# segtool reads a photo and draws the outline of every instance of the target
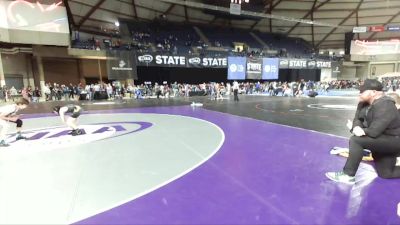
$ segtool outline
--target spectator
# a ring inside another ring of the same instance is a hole
[[[400,178],[400,167],[396,167],[396,159],[400,152],[400,138],[400,115],[393,100],[383,94],[383,84],[376,80],[366,80],[360,89],[360,101],[358,105],[355,117],[351,126],[353,135],[350,139],[349,146],[349,156],[342,171],[338,172],[329,172],[325,175],[330,179],[336,182],[351,184],[355,183],[355,176],[363,156],[363,150],[366,149],[370,150],[374,159],[376,171],[381,178]]]

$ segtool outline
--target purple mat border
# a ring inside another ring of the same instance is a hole
[[[224,130],[226,137],[225,143],[213,158],[183,177],[153,192],[120,206],[75,224],[400,224],[400,220],[396,213],[397,205],[400,201],[399,180],[385,180],[378,178],[359,191],[356,197],[354,187],[333,183],[324,177],[325,171],[338,170],[343,166],[345,159],[329,155],[328,150],[334,146],[348,146],[346,138],[271,123],[198,108],[193,108],[186,106],[164,107],[91,111],[87,114],[112,113],[153,113],[189,116],[206,120],[215,124]],[[51,114],[38,114],[34,115],[25,115],[24,118],[34,118],[53,115]]]

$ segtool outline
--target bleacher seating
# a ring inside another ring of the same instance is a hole
[[[168,52],[177,54],[182,53],[188,53],[191,49],[191,48],[196,46],[201,45],[200,38],[194,30],[192,26],[188,25],[178,25],[180,26],[173,25],[173,26],[164,24],[160,22],[155,22],[146,24],[140,23],[130,23],[128,27],[133,38],[137,41],[145,41],[151,44],[155,47],[156,51],[164,52]],[[144,39],[137,36],[143,36],[144,33]]]
[[[299,38],[286,37],[282,35],[278,34],[265,33],[259,32],[253,32],[258,36],[267,44],[270,49],[278,50],[286,52],[288,57],[302,58],[306,58],[311,57],[311,46],[303,40]]]
[[[233,48],[233,43],[235,42],[244,43],[250,47],[253,48],[257,48],[261,49],[263,48],[262,44],[258,43],[250,34],[248,31],[240,30],[241,29],[227,28],[219,28],[221,27],[213,28],[209,28],[202,26],[204,27],[200,27],[200,28],[207,37],[212,45],[215,46],[217,45],[214,43],[220,43],[222,47],[229,48]]]
[[[202,40],[192,24],[175,24],[164,21],[157,20],[153,22],[133,21],[126,22],[129,37],[122,38],[124,41],[129,40],[129,43],[118,43],[118,45],[105,43],[101,40],[101,48],[110,49],[133,49],[142,52],[156,52],[174,54],[185,54],[190,53],[204,55],[217,55],[221,56],[232,55],[242,55],[251,54],[255,55],[288,57],[299,58],[319,58],[315,53],[311,45],[302,39],[289,37],[279,34],[266,33],[234,28],[228,28],[214,27],[202,25],[197,27],[209,41],[209,47],[205,42],[207,40]],[[77,48],[96,49],[96,44],[91,40],[86,41],[73,41],[72,46]],[[237,53],[234,48],[234,42],[243,43],[248,47],[247,52]],[[266,44],[265,46],[249,33],[251,32],[257,36]],[[267,53],[268,51],[277,53]]]

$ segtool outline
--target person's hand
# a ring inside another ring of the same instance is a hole
[[[364,136],[366,135],[364,131],[361,127],[357,126],[353,128],[353,133],[354,135],[359,137]]]
[[[11,116],[10,118],[9,116],[7,120],[12,122],[16,122],[19,118],[19,116]]]
[[[353,122],[349,120],[348,120],[346,125],[349,130],[351,130],[353,127]]]

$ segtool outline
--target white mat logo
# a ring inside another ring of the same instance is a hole
[[[15,141],[15,135],[10,135],[6,141],[12,145],[6,149],[19,150],[51,150],[70,147],[117,137],[142,131],[152,126],[152,124],[147,122],[120,122],[116,123],[112,123],[88,125],[83,125],[79,127],[86,134],[77,136],[72,136],[69,134],[70,130],[64,127],[48,128],[28,131],[23,134],[29,139],[20,141]]]
[[[397,208],[397,214],[400,218],[400,203],[398,203]]]

